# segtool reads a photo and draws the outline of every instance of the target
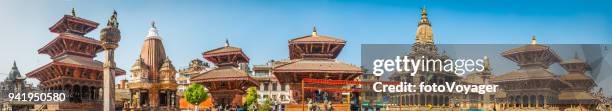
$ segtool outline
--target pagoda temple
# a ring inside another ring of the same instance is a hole
[[[301,90],[303,79],[314,79],[337,80],[347,80],[352,81],[363,73],[360,67],[349,64],[336,60],[346,43],[345,40],[329,36],[319,35],[315,27],[310,35],[300,37],[289,40],[288,44],[289,52],[289,60],[280,61],[278,65],[273,65],[272,72],[281,84],[289,84],[294,101],[299,103],[307,101],[302,98],[318,98],[315,96],[317,91],[310,90],[305,92]],[[330,92],[326,94],[329,101],[333,103],[340,103],[343,101],[341,93],[337,92]],[[318,84],[316,88],[345,88],[347,85],[322,85]],[[307,83],[303,85],[309,86],[316,85]],[[315,99],[315,102],[325,102],[322,100],[318,101]]]
[[[493,78],[492,82],[500,86],[500,87],[505,93],[504,98],[499,98],[505,105],[511,109],[516,108],[536,108],[555,107],[559,101],[559,95],[562,90],[571,86],[571,83],[565,81],[554,75],[548,68],[552,64],[561,62],[560,57],[548,46],[538,44],[534,35],[531,44],[526,45],[508,50],[501,53],[502,56],[514,62],[518,63],[519,69]]]
[[[126,110],[178,110],[178,98],[176,94],[177,86],[175,78],[176,70],[166,53],[157,29],[154,22],[152,23],[141,50],[140,56],[132,66],[131,71],[131,77],[128,83],[128,88],[130,91],[130,104]]]
[[[103,63],[93,59],[97,53],[103,51],[101,44],[102,42],[84,35],[97,28],[99,24],[93,21],[77,17],[73,9],[72,15],[65,15],[48,30],[59,35],[54,39],[38,50],[38,54],[48,54],[53,61],[26,74],[30,78],[37,78],[40,82],[40,90],[63,91],[67,96],[65,102],[54,102],[43,104],[38,104],[34,107],[38,109],[56,110],[60,109],[65,110],[98,110],[102,109],[101,96]],[[118,69],[115,76],[125,75],[125,71]]]
[[[560,77],[560,79],[569,82],[572,86],[562,91],[559,95],[559,104],[568,107],[574,107],[571,105],[580,105],[584,107],[590,107],[600,102],[597,97],[594,96],[591,92],[593,88],[596,84],[594,80],[589,76],[585,74],[589,66],[587,63],[579,58],[577,52],[573,58],[562,62],[560,64],[568,73]]]
[[[249,61],[249,59],[242,50],[241,48],[230,46],[229,41],[226,39],[225,46],[210,50],[203,53],[203,57],[207,60],[215,64],[217,67],[203,73],[198,74],[191,77],[190,81],[194,83],[203,84],[208,90],[213,99],[214,105],[218,107],[228,108],[233,107],[242,106],[243,102],[243,97],[247,88],[252,87],[256,87],[258,84],[258,82],[249,76],[247,72],[249,70],[247,66]]]

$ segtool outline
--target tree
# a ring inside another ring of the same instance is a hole
[[[253,107],[250,106],[254,105],[258,105],[256,104],[258,96],[257,92],[257,88],[255,87],[249,87],[247,90],[246,99],[243,104],[245,108],[246,106],[249,111],[253,111],[254,110]]]
[[[193,84],[188,87],[188,88],[184,93],[186,99],[190,104],[195,105],[195,110],[197,111],[198,109],[199,104],[206,100],[208,97],[208,92],[203,88],[205,87],[199,84]]]
[[[271,106],[272,102],[270,99],[266,98],[262,104],[261,104],[259,109],[257,110],[262,111],[271,111],[272,109],[272,104]]]

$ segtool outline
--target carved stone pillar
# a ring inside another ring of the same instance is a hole
[[[149,99],[150,107],[153,108],[159,107],[159,90],[156,88],[151,88],[149,91]]]

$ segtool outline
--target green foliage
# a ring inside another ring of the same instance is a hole
[[[193,84],[188,87],[188,88],[184,93],[186,99],[189,103],[197,106],[198,105],[202,102],[206,100],[208,97],[208,92],[203,88],[205,87],[199,84]]]
[[[253,111],[254,110],[253,107],[250,106],[254,105],[258,105],[256,104],[258,96],[257,91],[257,87],[251,87],[247,89],[246,99],[243,104],[245,108],[246,107],[247,107],[249,111]]]
[[[272,104],[271,106],[272,102],[270,99],[265,99],[265,101],[261,104],[259,109],[257,110],[262,111],[271,111],[272,109]]]
[[[362,66],[360,66],[360,67],[362,71],[362,73],[366,73],[370,70]]]

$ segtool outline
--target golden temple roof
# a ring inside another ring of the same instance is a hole
[[[418,24],[417,30],[416,33],[416,43],[429,44],[433,43],[433,33],[431,25],[429,20],[428,20],[426,8],[424,7],[422,8],[421,9],[421,18]]]
[[[74,66],[75,67],[91,69],[99,71],[103,71],[103,63],[99,61],[84,57],[72,55],[66,55],[57,58],[52,62],[47,64],[32,71],[27,74],[26,73],[27,77],[31,77],[43,70],[54,65]],[[121,69],[117,68],[116,69],[116,76],[125,75],[125,71]]]

